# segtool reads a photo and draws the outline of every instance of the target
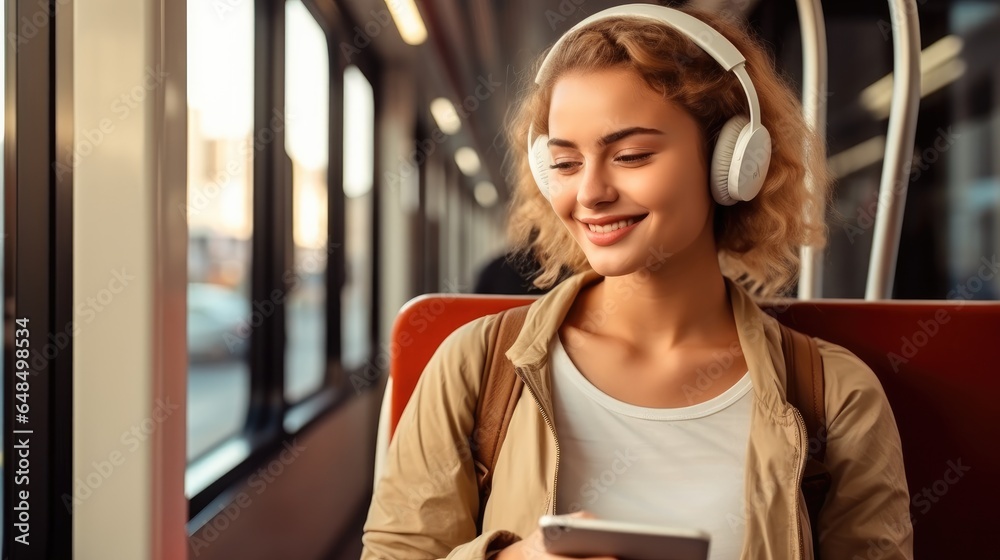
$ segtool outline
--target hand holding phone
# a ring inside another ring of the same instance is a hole
[[[570,557],[551,553],[546,550],[543,529],[540,527],[522,540],[502,550],[493,560],[614,560],[620,560],[612,556],[582,556]],[[566,517],[581,518],[590,514],[580,512]]]
[[[563,555],[559,557],[583,558],[588,557],[614,557],[632,560],[708,560],[710,536],[702,531],[588,518],[580,516],[547,515],[540,518],[539,525],[542,531],[545,550],[548,554]]]

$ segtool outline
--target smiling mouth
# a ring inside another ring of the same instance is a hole
[[[630,218],[613,223],[604,225],[586,224],[592,233],[610,233],[632,225],[644,219],[647,216],[642,216]]]

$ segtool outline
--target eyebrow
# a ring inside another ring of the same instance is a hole
[[[663,135],[664,133],[660,130],[641,127],[630,127],[606,135],[597,140],[597,144],[602,148],[631,136],[640,134]],[[548,146],[556,146],[574,149],[578,149],[577,145],[572,141],[556,138],[550,138],[547,143]]]

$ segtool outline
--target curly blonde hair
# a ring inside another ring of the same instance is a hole
[[[530,125],[537,134],[547,134],[551,94],[555,80],[568,71],[626,68],[636,71],[651,89],[688,112],[699,124],[706,141],[704,154],[712,154],[721,128],[733,116],[748,114],[746,94],[737,78],[683,34],[663,24],[650,24],[648,20],[624,17],[599,22],[572,33],[552,59],[544,83],[536,85],[532,79],[514,111],[506,131],[511,152],[513,195],[508,233],[517,250],[533,253],[541,268],[533,283],[540,288],[552,287],[567,271],[579,272],[590,268],[586,257],[538,189],[530,172],[525,143]],[[826,164],[824,144],[805,123],[797,96],[776,70],[765,50],[743,27],[712,14],[683,10],[709,24],[727,38],[746,57],[746,67],[759,97],[763,124],[771,133],[773,149],[768,173],[759,194],[751,201],[729,206],[716,205],[713,228],[722,272],[759,297],[783,293],[795,283],[799,264],[798,249],[803,245],[824,246],[827,227],[812,201],[827,200],[831,178]],[[815,192],[810,196],[805,182],[808,169]]]

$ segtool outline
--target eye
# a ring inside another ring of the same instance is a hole
[[[565,161],[561,162],[558,162],[552,165],[549,165],[550,169],[557,170],[564,172],[573,170],[573,169],[581,164],[579,162],[569,161]]]
[[[615,158],[615,161],[623,163],[635,163],[643,161],[647,159],[654,154],[650,153],[641,153],[639,154],[629,154],[621,155]]]

